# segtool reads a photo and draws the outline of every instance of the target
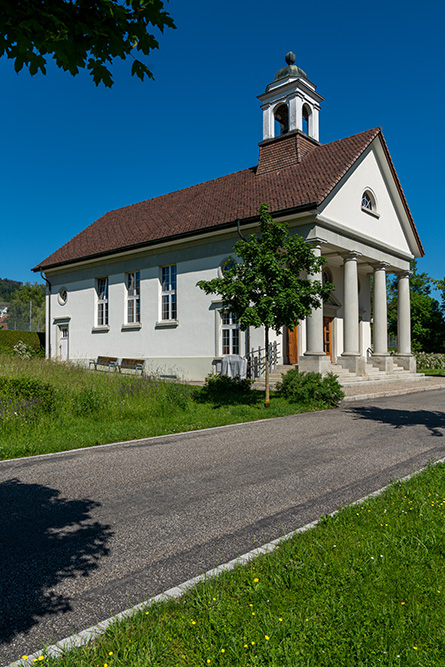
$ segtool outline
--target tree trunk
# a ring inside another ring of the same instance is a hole
[[[265,326],[265,359],[266,363],[265,372],[265,408],[270,408],[270,390],[269,383],[270,385],[269,374],[270,365],[269,342],[269,328]]]

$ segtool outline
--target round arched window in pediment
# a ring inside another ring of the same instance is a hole
[[[377,209],[376,200],[374,193],[370,189],[366,189],[362,194],[361,205],[362,210],[373,213],[377,213]]]

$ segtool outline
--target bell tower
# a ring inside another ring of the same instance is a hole
[[[319,116],[320,104],[323,99],[316,91],[316,86],[310,82],[306,74],[302,69],[295,65],[296,57],[292,51],[285,56],[286,66],[278,71],[272,83],[267,86],[265,93],[258,95],[263,113],[263,141],[273,139],[298,130],[318,142],[319,138]]]

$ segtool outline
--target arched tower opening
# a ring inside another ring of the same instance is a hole
[[[287,104],[281,103],[274,109],[275,128],[274,137],[281,136],[289,132],[289,110]]]

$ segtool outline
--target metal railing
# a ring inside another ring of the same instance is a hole
[[[266,348],[259,347],[257,348],[252,348],[250,352],[245,357],[247,361],[247,377],[253,380],[261,377],[265,374],[266,366]],[[277,368],[279,353],[279,342],[275,341],[273,343],[269,343],[269,371],[271,372]]]

